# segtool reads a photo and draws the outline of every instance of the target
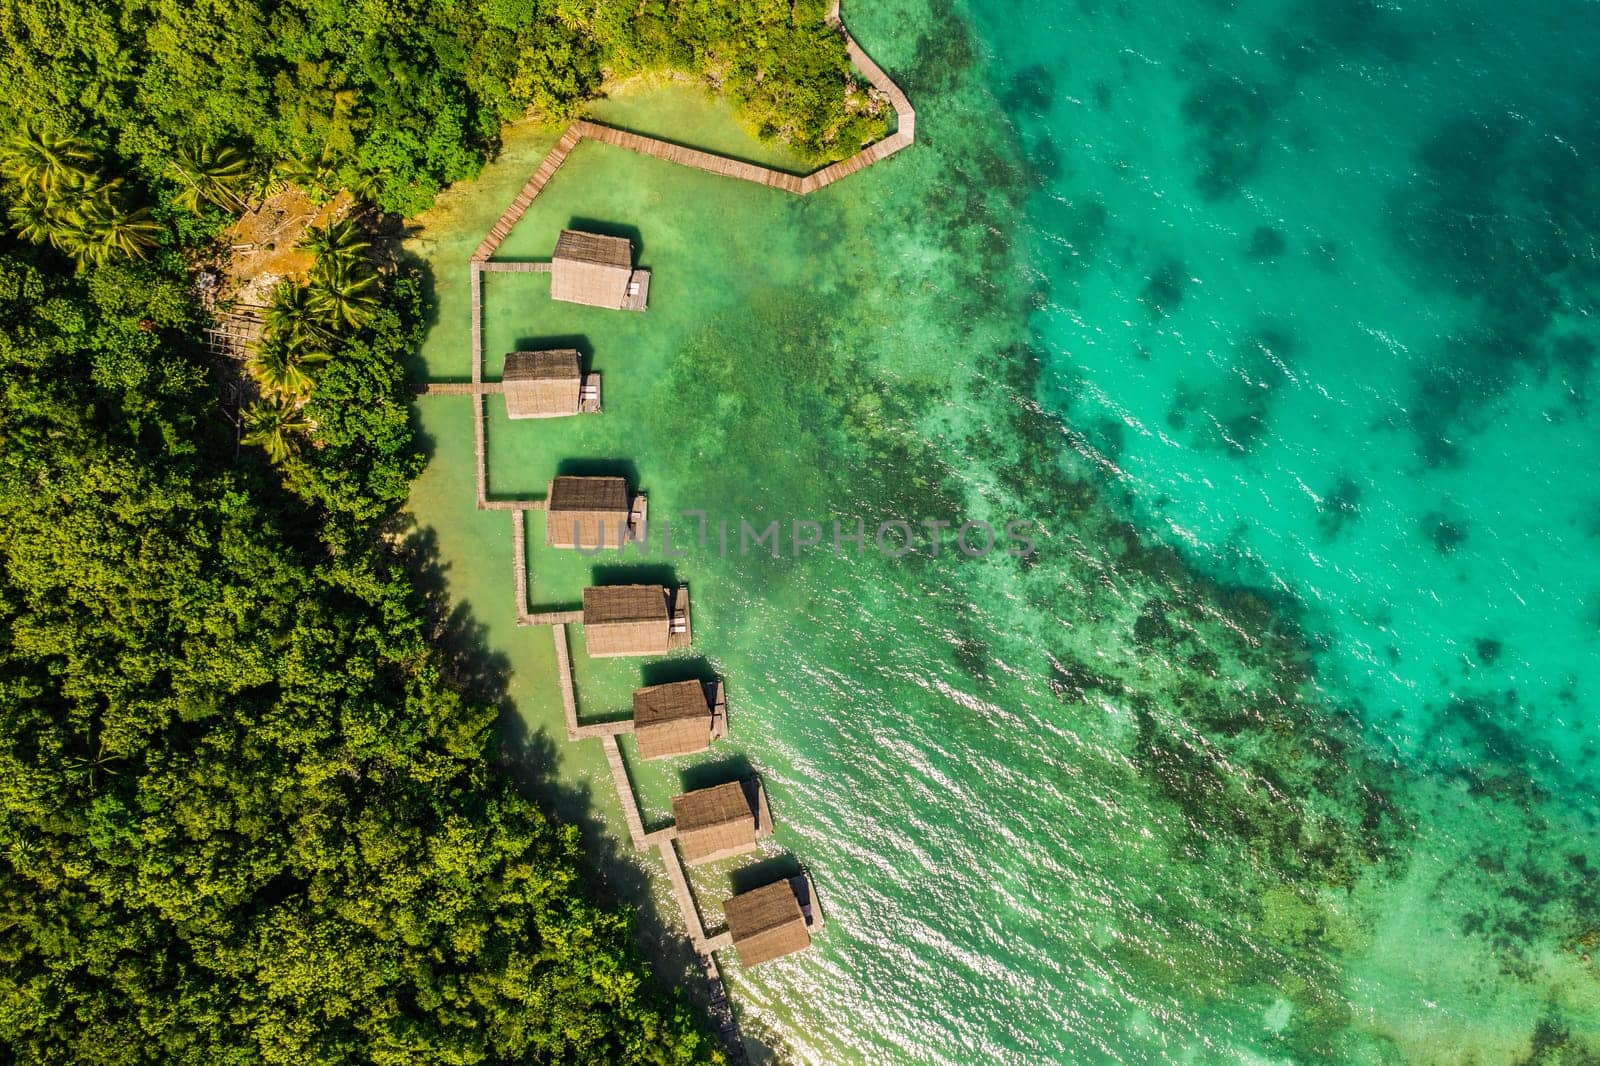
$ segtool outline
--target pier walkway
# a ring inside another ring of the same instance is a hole
[[[633,729],[631,719],[583,724],[579,720],[567,626],[582,623],[582,610],[529,611],[525,512],[544,508],[542,499],[490,500],[486,459],[486,398],[504,394],[504,383],[483,380],[483,274],[549,272],[548,262],[493,260],[493,256],[579,143],[588,139],[723,177],[754,183],[804,197],[881,161],[915,142],[916,114],[907,96],[852,38],[840,18],[836,0],[827,21],[842,37],[852,64],[895,110],[894,132],[852,156],[806,175],[794,174],[587,120],[574,121],[564,132],[469,259],[471,376],[468,382],[431,382],[418,385],[418,396],[470,396],[474,426],[475,504],[478,510],[511,511],[513,527],[513,587],[516,624],[551,627],[567,740],[600,739],[632,844],[637,850],[656,848],[664,864],[697,962],[708,984],[712,1017],[728,1048],[729,1061],[737,1066],[747,1063],[744,1047],[713,954],[732,945],[729,932],[708,937],[675,843],[675,826],[647,833],[617,737]],[[689,638],[686,602],[673,612],[670,627],[672,646],[686,646]],[[713,704],[713,740],[727,734],[726,706],[720,683]],[[647,286],[649,273],[636,271]],[[597,394],[589,402],[598,411]]]

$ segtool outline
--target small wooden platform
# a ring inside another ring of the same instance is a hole
[[[710,683],[708,695],[713,718],[710,735],[712,741],[724,739],[728,734],[728,711],[726,699],[725,684],[720,678]]]
[[[651,275],[649,270],[635,269],[630,277],[622,309],[633,311],[646,311],[648,304]]]
[[[790,879],[790,884],[800,905],[808,929],[813,935],[824,928],[825,923],[814,884],[809,874],[802,873]]]
[[[642,492],[633,497],[628,523],[628,533],[629,541],[635,543],[648,544],[648,497]]]
[[[670,615],[668,645],[670,651],[692,647],[692,631],[690,618],[689,591],[687,585],[679,585],[674,591],[674,597]]]

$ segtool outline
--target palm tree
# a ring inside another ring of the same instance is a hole
[[[332,168],[326,165],[322,158],[304,157],[293,157],[280,161],[275,168],[275,179],[311,190],[321,190],[333,173]]]
[[[370,248],[370,242],[365,240],[353,219],[346,218],[329,224],[321,229],[311,228],[299,243],[301,247],[313,252],[319,264],[325,260],[338,261],[349,264],[360,258],[360,254]]]
[[[245,443],[263,446],[272,462],[282,462],[298,449],[297,434],[310,430],[310,424],[297,406],[281,399],[257,401],[245,413],[246,432],[242,439]]]
[[[42,130],[30,122],[25,122],[9,141],[0,147],[0,171],[20,184],[26,190],[52,195],[68,188],[84,186],[92,182],[95,176],[93,169],[85,165],[94,159],[86,142],[74,136]]]
[[[22,196],[10,205],[8,213],[15,231],[23,239],[38,244],[49,242],[59,247],[62,241],[63,227],[58,206],[52,203],[44,194],[26,190]]]
[[[307,368],[313,365],[327,362],[331,357],[327,351],[309,350],[294,341],[276,339],[263,346],[250,362],[250,372],[267,392],[281,399],[295,401],[303,400],[309,395],[314,384],[314,379]]]
[[[265,331],[273,338],[303,344],[318,344],[326,338],[327,331],[323,329],[317,317],[320,312],[313,305],[312,296],[308,288],[289,281],[283,281],[276,287],[264,316]]]
[[[377,305],[377,274],[362,261],[348,262],[338,259],[319,259],[312,272],[310,288],[310,304],[331,323],[333,328],[358,327],[366,321]]]
[[[202,148],[180,150],[168,167],[168,172],[178,180],[181,188],[175,200],[193,213],[200,214],[206,202],[233,213],[243,212],[247,206],[243,195],[253,181],[248,160],[237,148],[223,146],[213,150]]]
[[[100,265],[116,257],[142,258],[146,249],[158,245],[162,227],[153,218],[148,208],[129,209],[117,193],[120,180],[86,188],[62,219],[64,226],[62,246],[78,258],[80,265]]]

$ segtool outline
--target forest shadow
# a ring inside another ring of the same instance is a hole
[[[682,988],[703,1011],[703,981],[693,980],[694,958],[688,941],[653,899],[650,871],[608,831],[589,785],[563,782],[557,774],[557,741],[544,729],[530,730],[510,694],[511,663],[503,653],[491,650],[488,631],[466,604],[450,601],[447,565],[440,560],[437,532],[401,515],[407,527],[398,551],[399,561],[412,580],[446,681],[469,701],[496,709],[495,749],[486,753],[495,769],[510,776],[520,794],[536,803],[555,824],[577,826],[583,839],[580,868],[588,876],[589,896],[605,908],[631,913],[635,918],[635,935],[646,959],[656,963],[664,986]]]

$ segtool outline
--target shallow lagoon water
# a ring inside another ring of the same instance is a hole
[[[543,550],[541,521],[530,522],[532,597],[570,604],[598,566],[606,578],[670,570],[693,588],[697,655],[729,678],[731,740],[692,765],[631,765],[652,821],[679,786],[749,762],[768,783],[778,831],[761,857],[696,873],[696,889],[712,924],[725,895],[799,859],[815,876],[831,925],[810,952],[731,978],[747,1034],[799,1062],[1510,1062],[1539,1053],[1582,1061],[1600,1031],[1594,807],[1582,605],[1585,425],[1578,368],[1529,356],[1505,370],[1457,357],[1450,340],[1484,319],[1468,282],[1444,286],[1407,237],[1457,193],[1402,206],[1416,172],[1437,183],[1467,165],[1426,143],[1452,104],[1385,105],[1483,87],[1452,72],[1494,55],[1519,65],[1537,40],[1545,78],[1580,77],[1548,31],[1459,10],[1406,53],[1375,10],[1081,6],[1053,15],[1010,5],[931,8],[907,1],[845,11],[858,37],[914,96],[923,144],[803,201],[591,144],[579,148],[500,253],[540,258],[573,219],[637,228],[641,262],[655,271],[650,312],[626,316],[551,304],[541,276],[490,276],[486,287],[488,374],[508,347],[573,337],[604,376],[605,416],[514,424],[490,403],[490,491],[534,494],[560,469],[625,471],[650,495],[654,525],[692,508],[729,521],[1034,517],[1047,532],[1032,559],[808,554],[799,560],[694,547],[685,559],[593,560]],[[473,511],[468,403],[433,397],[418,404],[435,455],[412,500],[420,524],[434,532],[448,587],[509,667],[510,699],[531,733],[561,737],[548,635],[513,626],[509,518]],[[466,258],[555,136],[518,130],[500,161],[426,217],[416,248],[434,269],[439,316],[422,353],[434,378],[467,375]],[[534,748],[597,814],[591,833],[625,837],[597,745],[554,742]],[[578,692],[586,714],[621,710],[633,686],[698,664],[589,663],[578,641]],[[659,103],[687,142],[732,147],[727,115],[672,90]],[[672,910],[664,877],[633,881],[610,868],[612,888]],[[619,103],[639,129],[652,122],[648,95]],[[683,960],[657,941],[664,972]]]

